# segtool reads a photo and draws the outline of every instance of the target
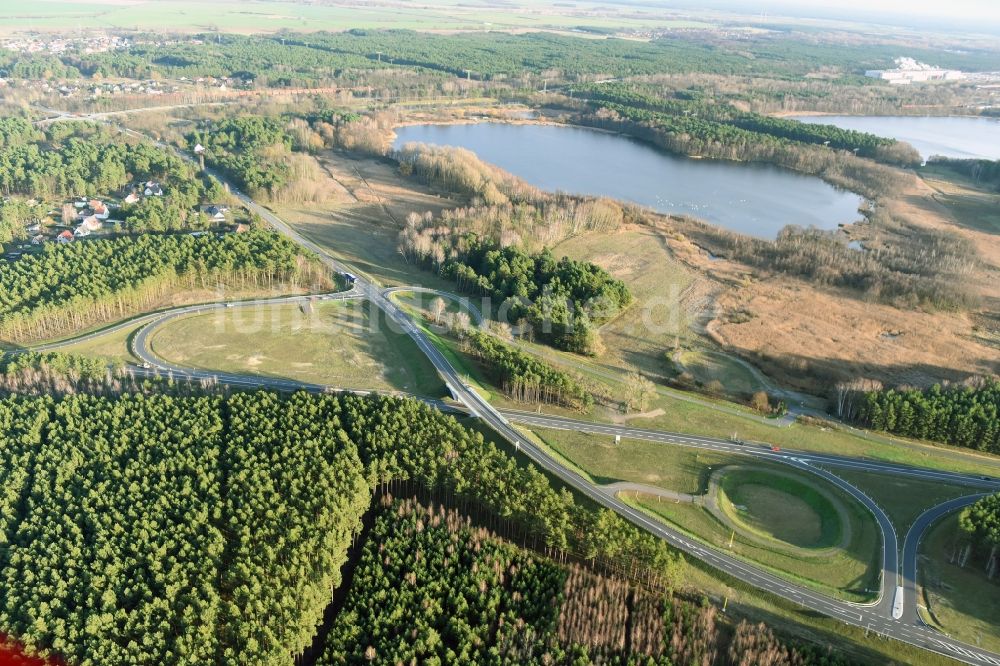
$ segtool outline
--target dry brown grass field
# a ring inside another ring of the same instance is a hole
[[[1000,235],[984,229],[976,207],[969,204],[981,200],[982,193],[948,183],[947,197],[941,198],[941,183],[920,181],[888,205],[893,216],[917,227],[950,231],[971,239],[978,252],[980,265],[969,282],[981,297],[981,306],[974,312],[931,311],[906,309],[870,302],[857,292],[816,286],[800,279],[783,276],[767,276],[727,288],[718,301],[721,317],[709,326],[717,343],[753,361],[776,380],[813,391],[824,387],[813,378],[832,375],[861,376],[879,379],[889,384],[926,385],[943,379],[960,380],[971,374],[994,374],[1000,371]],[[747,313],[746,321],[728,322],[725,315],[736,312]],[[721,270],[709,265],[709,271]]]

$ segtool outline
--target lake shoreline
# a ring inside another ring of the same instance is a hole
[[[724,160],[711,160],[671,153],[625,133],[541,118],[494,119],[487,117],[401,122],[392,129],[393,150],[411,142],[461,147],[543,190],[606,197],[637,204],[667,215],[684,215],[743,234],[772,240],[787,225],[834,230],[860,222],[864,197],[829,183],[818,177],[771,164]]]

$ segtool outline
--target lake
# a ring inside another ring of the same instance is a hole
[[[769,165],[750,164],[694,159],[671,155],[624,136],[578,127],[550,125],[487,123],[451,125],[417,125],[397,128],[396,148],[410,142],[465,147],[485,161],[497,165],[543,190],[612,197],[646,206],[664,213],[689,215],[741,233],[773,239],[784,226],[794,224],[829,229],[859,220],[860,196],[837,189],[819,179]]]
[[[866,132],[906,142],[912,145],[925,160],[934,155],[965,159],[1000,159],[1000,119],[976,117],[869,116],[802,116],[793,118],[806,123],[835,125],[842,128]]]

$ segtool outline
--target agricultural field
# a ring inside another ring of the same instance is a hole
[[[430,363],[416,348],[405,334],[392,330],[381,317],[374,323],[368,304],[316,301],[310,313],[296,304],[232,309],[184,318],[166,325],[152,336],[151,347],[155,354],[174,364],[202,369],[291,379],[346,388],[402,391],[430,397],[440,397],[445,393],[444,387]]]
[[[386,28],[424,30],[482,30],[485,26],[495,30],[549,29],[568,30],[582,26],[598,29],[612,27],[709,28],[710,24],[697,21],[651,15],[645,12],[619,18],[607,12],[595,16],[592,10],[598,4],[584,3],[592,11],[554,11],[550,6],[530,0],[520,0],[513,8],[484,3],[469,4],[436,0],[418,8],[383,6],[367,8],[345,3],[311,4],[303,2],[292,3],[263,0],[248,2],[225,0],[213,4],[211,15],[205,14],[203,5],[187,0],[162,0],[141,11],[115,0],[90,0],[83,2],[44,2],[25,12],[24,5],[14,0],[3,0],[0,5],[5,31],[74,28],[168,29],[185,32],[221,31],[240,33],[270,33],[282,30],[339,30],[365,28]]]

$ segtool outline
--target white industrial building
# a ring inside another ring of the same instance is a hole
[[[897,68],[890,70],[869,70],[864,73],[866,77],[881,79],[891,84],[903,85],[917,82],[940,81],[955,81],[964,79],[966,74],[957,70],[946,70],[922,63],[910,58],[902,57],[895,60]]]

